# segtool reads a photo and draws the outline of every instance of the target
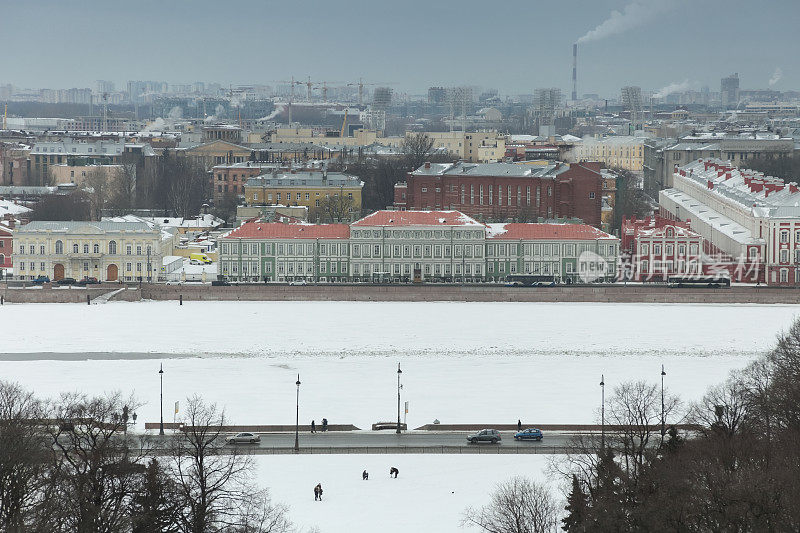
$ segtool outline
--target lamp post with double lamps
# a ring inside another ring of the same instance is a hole
[[[296,428],[294,448],[295,453],[299,452],[299,388],[301,384],[298,373],[296,384],[297,389],[296,394]]]
[[[401,404],[400,389],[401,391],[400,379],[402,372],[400,367],[400,363],[398,363],[397,376],[397,425],[396,432],[398,435],[401,434]]]

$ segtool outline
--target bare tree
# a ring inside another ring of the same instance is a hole
[[[291,530],[292,525],[288,518],[288,507],[281,504],[274,504],[271,500],[267,489],[256,492],[243,502],[240,507],[238,521],[231,530],[235,533],[284,533]]]
[[[178,438],[173,441],[171,454],[174,458],[171,468],[181,503],[179,522],[180,531],[184,533],[204,533],[235,525],[239,519],[242,504],[250,498],[245,482],[252,465],[250,456],[241,455],[236,449],[228,450],[220,449],[224,444],[222,433],[226,420],[225,413],[214,404],[206,404],[198,395],[188,399],[185,414],[185,438]]]
[[[15,533],[31,531],[36,523],[36,515],[45,500],[45,493],[42,489],[47,475],[46,468],[50,453],[45,446],[46,442],[38,432],[44,416],[43,404],[30,393],[16,384],[0,381],[0,531]]]
[[[461,526],[469,525],[476,526],[486,533],[545,533],[557,531],[558,505],[547,487],[523,477],[514,477],[507,481],[499,484],[491,496],[491,503],[479,509],[469,508],[465,511]]]
[[[407,171],[412,171],[423,165],[428,159],[432,152],[434,141],[423,131],[418,133],[411,133],[407,134],[403,141],[402,148],[402,152],[404,155],[404,165]]]
[[[52,527],[51,531],[68,531],[82,533],[113,533],[130,528],[131,501],[144,468],[141,461],[146,453],[144,443],[127,434],[127,412],[138,406],[132,398],[126,400],[118,393],[100,397],[90,397],[72,393],[62,395],[52,408],[56,420],[51,434],[57,453],[52,470],[52,482],[59,504],[58,527]]]
[[[91,216],[93,220],[100,220],[102,216],[102,212],[110,197],[113,181],[110,176],[107,168],[101,167],[90,169],[87,174],[83,185],[87,187],[91,205]]]
[[[325,222],[337,223],[348,222],[351,220],[355,206],[353,198],[346,196],[340,190],[340,193],[328,195],[320,201],[320,205],[317,209],[317,215]]]

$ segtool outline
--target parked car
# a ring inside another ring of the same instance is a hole
[[[69,277],[65,277],[55,282],[57,283],[55,284],[62,285],[73,285],[77,283],[77,279]]]
[[[289,285],[298,285],[298,286],[302,285],[306,285],[308,283],[303,279],[299,279],[297,280],[293,280],[289,282]]]
[[[226,437],[226,442],[233,445],[243,443],[251,443],[249,444],[260,442],[260,436],[252,433],[246,432],[242,432],[230,437]]]
[[[498,430],[492,429],[484,429],[476,433],[467,436],[467,440],[470,444],[474,443],[487,442],[494,444],[498,443],[501,439],[501,436]]]
[[[218,276],[217,280],[212,280],[211,285],[214,286],[228,286],[231,284],[230,283],[226,277],[222,276]]]
[[[39,276],[32,280],[32,283],[37,284],[39,284],[50,283],[51,279],[47,276]]]
[[[85,277],[80,280],[78,280],[76,284],[80,286],[92,285],[93,284],[98,284],[100,283],[98,279],[94,277]]]
[[[528,428],[515,434],[514,437],[515,440],[531,440],[540,441],[544,438],[540,429],[534,428]]]

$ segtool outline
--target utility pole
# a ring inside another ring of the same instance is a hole
[[[601,388],[601,449],[605,450],[605,430],[604,407],[605,409],[604,402],[604,390],[605,384],[604,379],[604,375],[601,374],[601,380],[600,384]]]
[[[661,376],[661,432],[662,442],[665,434],[665,411],[664,388],[664,378],[666,374],[664,369],[664,365],[662,363]]]
[[[161,364],[159,372],[160,378],[160,416],[159,435],[164,436],[163,413],[163,364]]]

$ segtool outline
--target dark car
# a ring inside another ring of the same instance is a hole
[[[470,444],[475,443],[485,442],[489,442],[493,444],[498,443],[501,439],[500,433],[494,429],[483,429],[476,433],[471,435],[467,435],[467,440]]]
[[[515,434],[514,437],[515,440],[531,440],[540,441],[544,438],[540,429],[534,428],[528,428]]]
[[[211,285],[214,286],[230,286],[230,282],[224,279],[218,279],[216,280],[212,280]]]
[[[61,285],[73,285],[77,283],[77,279],[69,277],[66,277],[56,281],[56,284]]]
[[[81,286],[96,284],[99,284],[100,282],[97,278],[93,277],[85,277],[75,283],[78,285]]]
[[[50,278],[47,276],[39,276],[32,280],[32,283],[37,284],[51,283],[50,282]]]

